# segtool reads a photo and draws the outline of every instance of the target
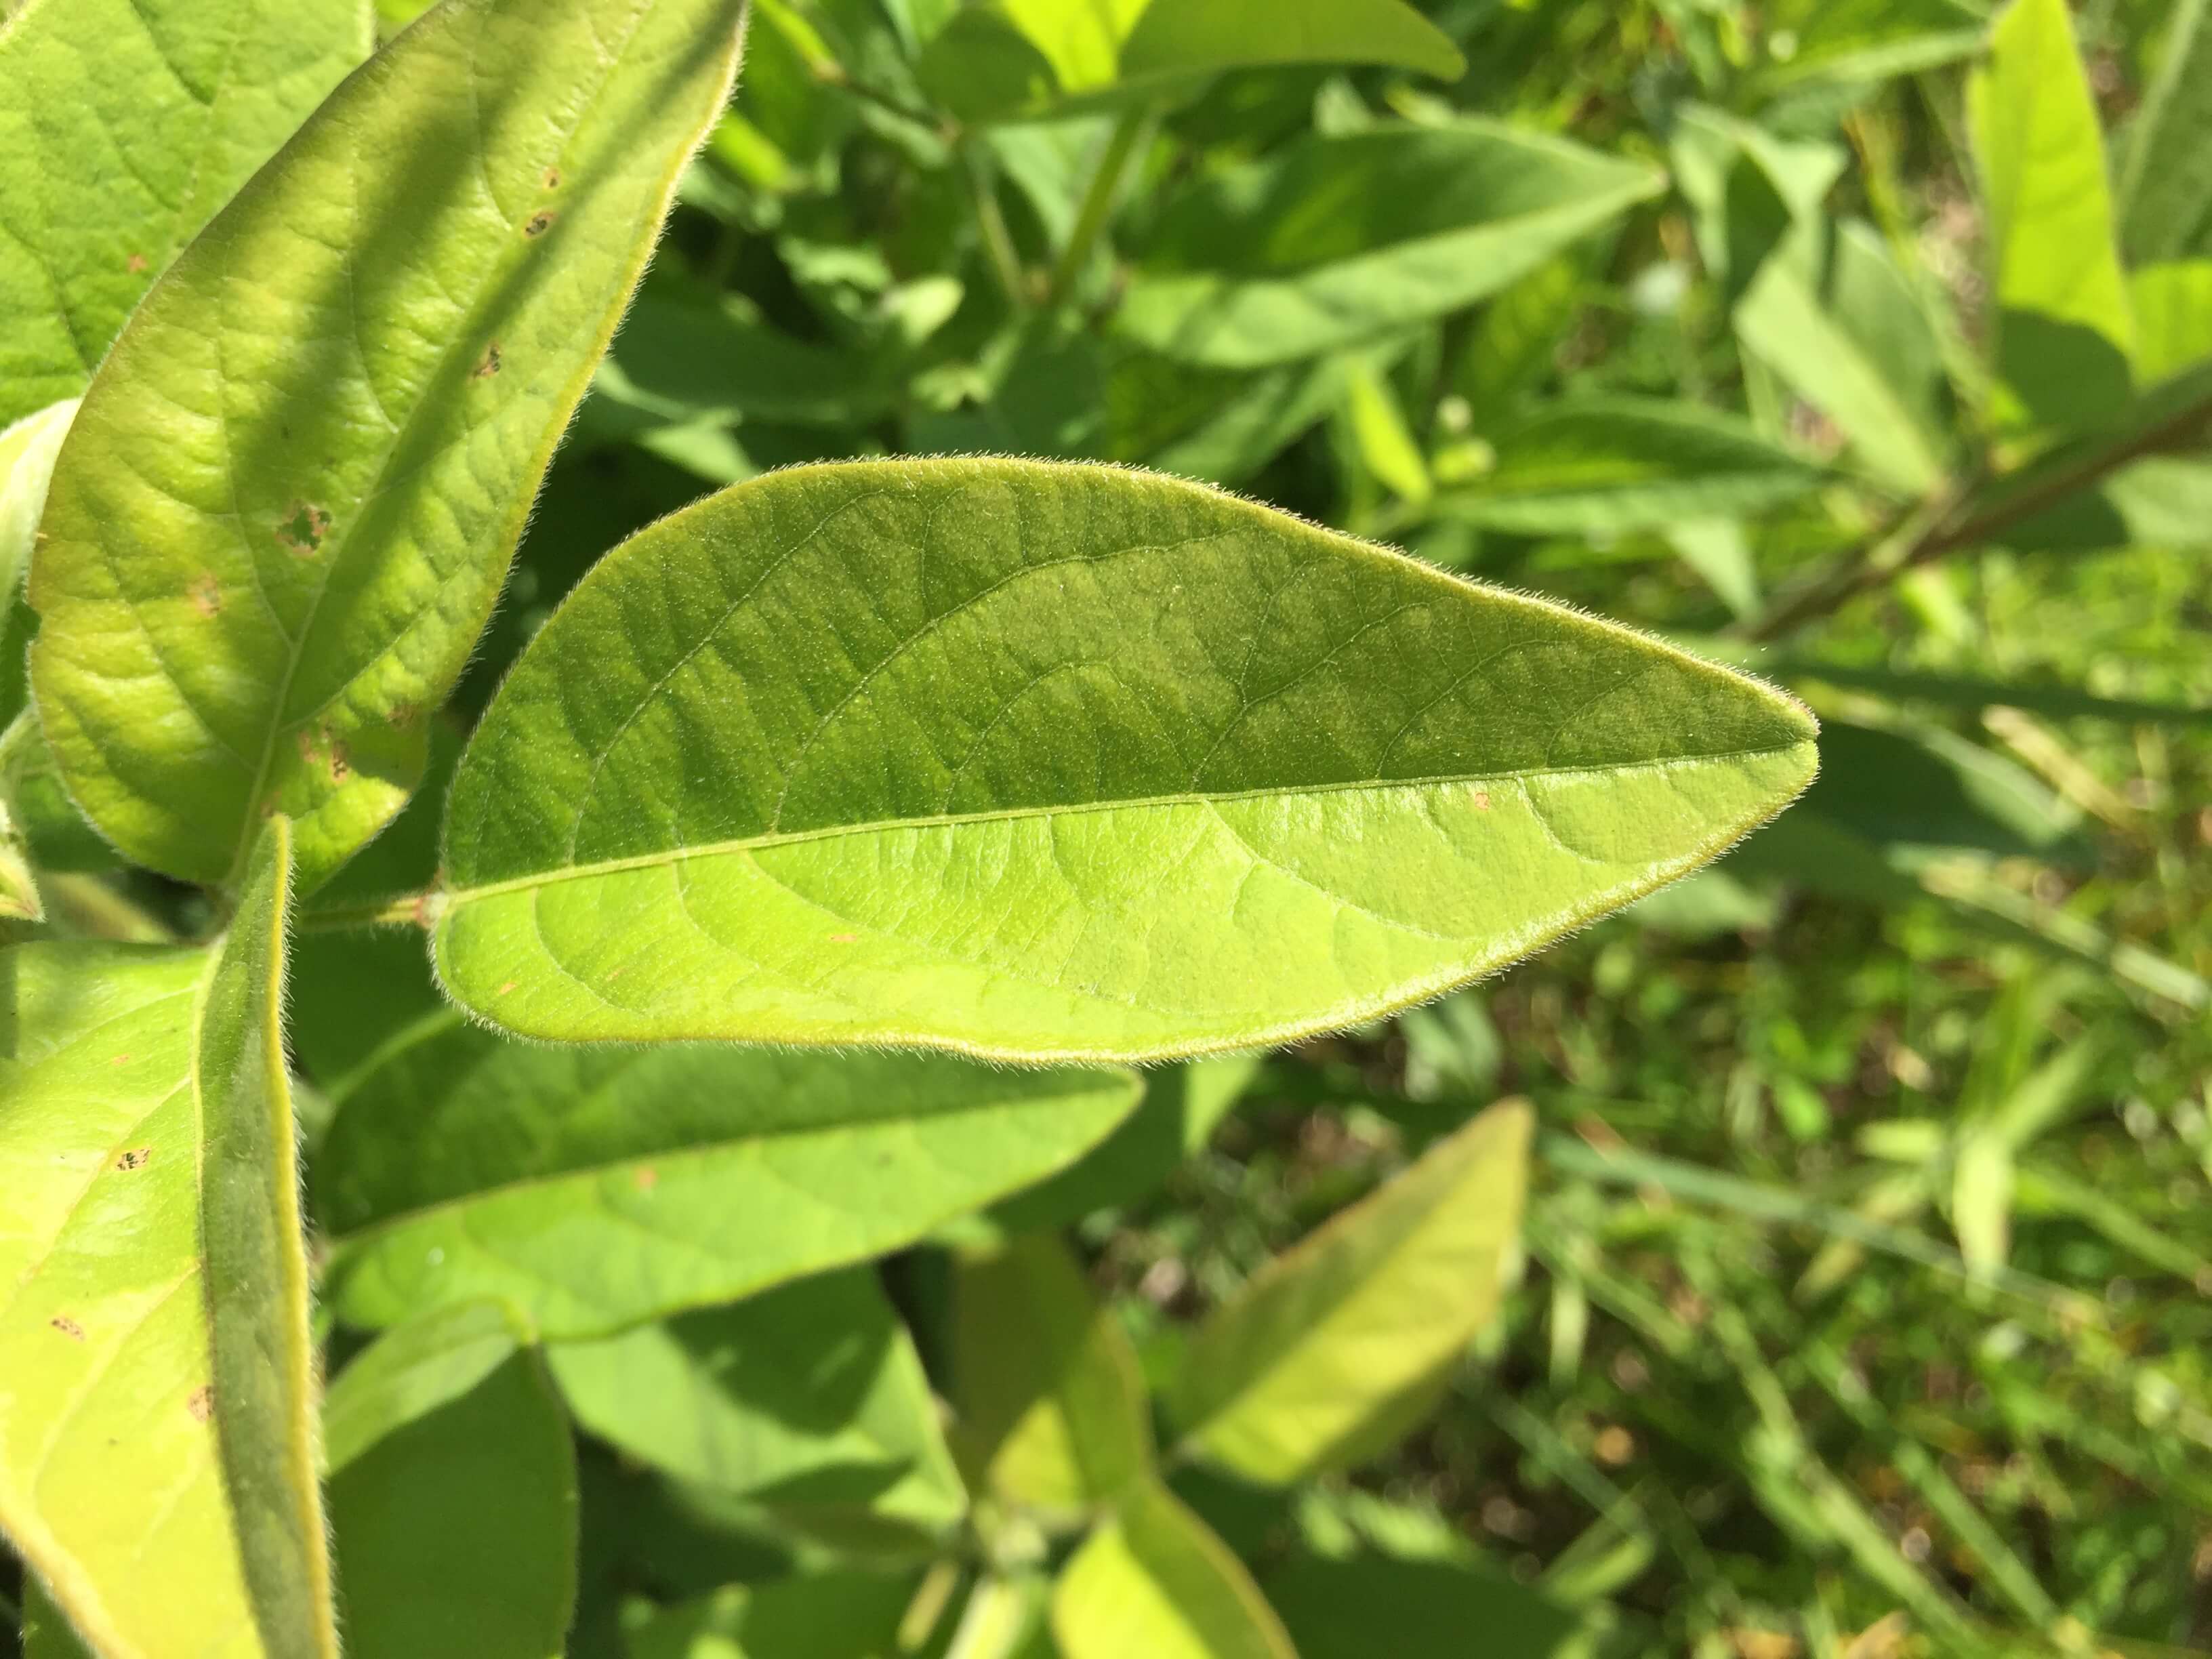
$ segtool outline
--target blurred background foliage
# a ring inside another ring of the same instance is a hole
[[[1184,1466],[1170,1484],[1243,1558],[1304,1654],[2154,1655],[2212,1647],[2212,480],[2203,398],[2143,413],[2094,334],[2023,345],[2014,301],[2040,279],[2014,257],[1973,161],[1974,131],[2019,106],[1972,0],[1429,0],[1453,64],[1272,64],[1153,79],[1080,32],[1113,8],[927,0],[757,0],[741,94],[689,177],[663,252],[542,498],[504,606],[459,701],[477,708],[522,643],[605,548],[704,491],[793,462],[882,453],[984,451],[1112,459],[1200,476],[1463,571],[1658,630],[1787,683],[1826,721],[1822,779],[1802,806],[1722,865],[1492,981],[1389,1024],[1236,1069],[1161,1073],[1147,1121],[1169,1126],[1090,1180],[1019,1198],[974,1236],[1071,1224],[1080,1267],[1156,1392],[1171,1390],[1191,1328],[1267,1260],[1500,1097],[1534,1113],[1533,1188],[1505,1300],[1411,1437],[1346,1473],[1271,1492]],[[793,1541],[718,1494],[587,1442],[580,1654],[704,1653],[700,1630],[754,1631],[744,1653],[829,1653],[818,1618],[775,1607]],[[2111,144],[2137,389],[2212,356],[2212,187],[2192,210],[2144,160],[2145,108],[2212,84],[2201,0],[2090,0],[2074,12],[2089,94]],[[854,1572],[854,1551],[800,1544],[848,1607],[895,1601],[920,1652],[979,1562],[1041,1559],[1003,1526],[967,1565],[899,1582]],[[1368,261],[1351,287],[1208,331],[1188,319],[1231,285]],[[950,1255],[924,1249],[886,1269],[933,1376],[948,1363]],[[1437,272],[1391,250],[1488,222],[1521,189],[1525,216]]]

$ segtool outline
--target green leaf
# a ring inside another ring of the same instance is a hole
[[[1121,332],[1166,354],[1223,368],[1253,368],[1310,356],[1450,313],[1497,291],[1665,187],[1664,174],[1557,139],[1471,118],[1445,127],[1379,126],[1360,133],[1304,138],[1274,156],[1207,175],[1166,204],[1116,319]]]
[[[1764,88],[1778,89],[1814,80],[1860,84],[1933,68],[1973,53],[1987,33],[1984,12],[1964,0],[1782,0],[1762,9],[1760,16],[1771,60],[1758,79]]]
[[[0,428],[82,392],[132,309],[181,248],[370,50],[372,27],[365,0],[299,0],[277,7],[257,0],[34,0],[0,28]]]
[[[1074,1525],[1152,1472],[1153,1451],[1147,1398],[1137,1358],[1113,1313],[1097,1299],[1066,1248],[1053,1235],[1036,1234],[958,1260],[952,1291],[953,1448],[975,1490],[1027,1510],[1047,1526]]]
[[[33,653],[33,681],[46,733],[74,795],[102,831],[135,860],[190,881],[234,880],[261,815],[277,809],[297,819],[302,890],[316,886],[402,806],[423,767],[422,714],[444,699],[489,615],[538,482],[649,252],[679,169],[722,102],[733,70],[740,0],[449,0],[398,39],[321,107],[277,159],[193,243],[132,319],[85,399],[58,466],[30,596],[45,621]]]
[[[21,1652],[24,1659],[95,1659],[40,1586],[35,1577],[27,1577],[22,1583]]]
[[[2189,258],[2212,258],[2212,7],[2203,0],[2178,0],[2166,27],[2161,65],[2129,131],[2118,187],[2123,246],[2130,262],[2138,265]]]
[[[1438,572],[1197,486],[1111,469],[939,460],[795,469],[736,488],[663,521],[609,555],[531,644],[478,727],[453,788],[434,945],[441,982],[473,1014],[532,1037],[922,1044],[1020,1059],[1158,1056],[1255,1047],[1382,1013],[1467,981],[1705,861],[1787,803],[1813,768],[1810,716],[1770,690],[1616,628]]]
[[[1343,1561],[1302,1554],[1267,1572],[1261,1587],[1296,1644],[1300,1659],[1371,1659],[1377,1631],[1389,1630],[1393,1642],[1408,1655],[1441,1655],[1463,1650],[1470,1632],[1480,1632],[1484,1649],[1518,1659],[1568,1659],[1582,1626],[1574,1614],[1498,1570],[1461,1562],[1419,1561],[1370,1553]]]
[[[0,1283],[13,1287],[0,1311],[0,1526],[76,1626],[104,1654],[336,1655],[313,1422],[314,1368],[281,1022],[289,842],[281,818],[261,838],[228,935],[210,951],[150,951],[77,943],[29,945],[0,955],[7,1025],[0,1060],[0,1183],[11,1195],[0,1226]]]
[[[1826,295],[1818,290],[1797,265],[1785,259],[1770,259],[1753,279],[1735,312],[1735,327],[1742,343],[1805,400],[1830,418],[1873,475],[1909,496],[1927,494],[1945,477],[1948,445],[1942,397],[1944,377],[1938,343],[1877,235],[1862,223],[1838,227]]]
[[[954,14],[926,46],[916,69],[923,86],[953,113],[966,121],[1037,116],[1144,94],[1175,96],[1230,70],[1325,64],[1388,66],[1456,81],[1466,70],[1465,60],[1449,38],[1403,0],[1276,0],[1260,15],[1250,0],[985,0]]]
[[[1531,1119],[1525,1105],[1497,1106],[1434,1146],[1406,1171],[1271,1263],[1200,1327],[1179,1369],[1170,1405],[1192,1447],[1237,1474],[1267,1484],[1292,1484],[1366,1449],[1370,1423],[1446,1367],[1492,1316],[1499,1302],[1503,1256],[1518,1233]]]
[[[1121,47],[1121,74],[1125,81],[1216,73],[1224,70],[1297,64],[1384,64],[1455,82],[1467,71],[1466,60],[1447,35],[1401,0],[1152,0]]]
[[[1990,60],[1969,82],[1969,111],[1986,206],[1995,316],[1995,366],[2010,398],[1999,411],[2012,422],[2063,428],[2082,426],[2126,402],[2133,335],[2126,279],[2120,263],[2101,131],[2066,0],[2014,0],[1994,27]]]
[[[340,1317],[368,1327],[392,1323],[417,1310],[484,1297],[505,1298],[550,1338],[597,1335],[686,1309],[730,1301],[783,1281],[891,1250],[1073,1160],[1127,1115],[1139,1092],[1133,1075],[1100,1070],[1015,1074],[942,1058],[804,1056],[712,1047],[566,1050],[513,1045],[451,1016],[392,1051],[349,1091],[317,1160],[316,1208],[336,1247],[329,1294]]]
[[[1942,729],[1893,730],[1830,720],[1822,732],[1823,770],[1802,803],[1808,815],[1819,815],[1909,860],[1963,849],[2081,865],[2093,856],[2078,830],[2079,814],[2019,763]]]
[[[577,1476],[573,1441],[558,1399],[510,1313],[481,1303],[444,1310],[392,1330],[354,1360],[333,1383],[323,1415],[331,1468],[330,1509],[343,1601],[347,1652],[356,1659],[556,1659],[573,1617],[576,1593]]]
[[[856,1571],[836,1571],[798,1576],[758,1585],[732,1585],[696,1601],[665,1607],[640,1605],[623,1624],[626,1659],[883,1659],[898,1650],[895,1644],[912,1586],[900,1577]]]
[[[1297,1659],[1290,1638],[1233,1553],[1164,1486],[1147,1481],[1125,1497],[1114,1516],[1098,1528],[1066,1565],[1054,1589],[1051,1610],[1052,1629],[1066,1659],[1125,1659],[1141,1653],[1148,1659]]]
[[[1818,488],[1826,475],[1820,466],[1767,441],[1739,417],[1688,404],[1613,398],[1553,402],[1494,435],[1495,467],[1475,484],[1455,489],[1438,498],[1437,512],[1480,526],[1528,535],[1615,536],[1642,530],[1666,531],[1688,520],[1754,514],[1801,497]]]
[[[816,1276],[724,1308],[703,1310],[596,1341],[556,1343],[547,1351],[553,1374],[580,1425],[629,1456],[692,1483],[750,1499],[763,1507],[769,1526],[848,1548],[924,1550],[962,1519],[967,1498],[938,1425],[937,1409],[914,1346],[870,1271],[858,1269]]]
[[[2154,383],[2212,359],[2212,258],[2148,266],[2132,273],[2130,292],[2136,327],[2136,367],[2145,384]]]

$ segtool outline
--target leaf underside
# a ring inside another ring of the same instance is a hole
[[[33,653],[33,684],[55,757],[85,813],[133,860],[188,881],[235,881],[262,814],[281,810],[297,822],[301,890],[313,889],[398,811],[423,771],[425,715],[445,698],[489,615],[538,483],[649,252],[682,164],[722,101],[733,70],[741,0],[452,0],[415,25],[345,83],[194,241],[132,318],[86,397],[57,469],[29,594],[44,623]]]
[[[287,844],[281,820],[262,843],[229,935],[207,952],[35,944],[4,954],[13,1037],[0,1068],[0,1176],[11,1198],[0,1221],[0,1280],[15,1287],[0,1310],[0,1524],[70,1619],[103,1655],[334,1656],[330,1578],[315,1474],[312,1363],[293,1154],[295,1136],[279,1036]]]

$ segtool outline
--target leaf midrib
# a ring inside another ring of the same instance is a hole
[[[313,597],[295,637],[288,641],[287,667],[270,705],[270,726],[252,783],[245,798],[246,812],[233,854],[229,874],[234,880],[242,873],[260,823],[252,809],[267,789],[283,734],[301,722],[289,712],[292,696],[318,617],[340,568],[355,545],[353,525],[334,536]],[[512,246],[497,251],[482,269],[482,283],[463,310],[464,325],[455,330],[422,385],[434,387],[455,359],[477,349],[483,335],[482,310],[489,297],[499,292],[507,272],[530,252]],[[600,108],[644,26],[653,2],[647,0],[632,13],[629,29],[605,62],[598,84],[583,101],[574,123],[562,134],[556,153],[564,163],[579,135]],[[388,488],[390,471],[417,424],[444,412],[437,398],[424,394],[390,434],[374,477],[358,499],[362,504],[374,500]],[[471,86],[475,86],[483,37],[481,30],[467,47]],[[381,409],[382,400],[365,355],[361,379]],[[501,204],[486,185],[493,211],[504,216]],[[349,285],[353,280],[351,255],[343,263]],[[358,173],[348,168],[354,181],[358,210]],[[249,560],[258,571],[258,562],[249,546]],[[483,151],[479,138],[477,153],[481,168]]]
[[[1417,790],[1453,785],[1478,786],[1577,775],[1622,775],[1720,763],[1783,752],[1813,743],[1808,735],[1776,744],[1627,763],[1534,766],[1481,773],[1438,775],[1387,780],[1371,779],[1295,786],[1266,786],[1216,792],[1189,791],[1085,802],[988,809],[966,813],[939,813],[762,834],[557,867],[523,876],[443,890],[437,909],[441,918],[477,901],[580,880],[777,848],[865,835],[1121,811],[1142,811],[1273,798]]]

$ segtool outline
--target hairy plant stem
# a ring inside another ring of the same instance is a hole
[[[1120,117],[1093,173],[1074,227],[1053,273],[1045,303],[1048,310],[1056,310],[1066,305],[1113,211],[1131,159],[1151,132],[1157,110],[1152,104],[1133,106]]]
[[[436,895],[434,889],[394,895],[361,904],[303,912],[295,921],[295,931],[312,933],[404,926],[428,928],[433,918],[433,906]]]

